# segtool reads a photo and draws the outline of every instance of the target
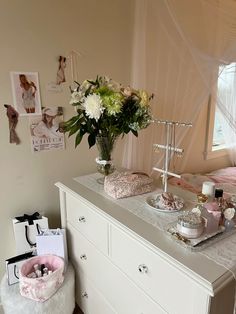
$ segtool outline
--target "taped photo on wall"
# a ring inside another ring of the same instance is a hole
[[[59,127],[59,123],[63,121],[63,107],[46,107],[42,109],[42,114],[39,116],[30,118],[30,129],[31,143],[32,151],[35,152],[63,149],[65,148],[64,133],[60,132]]]
[[[12,88],[14,106],[20,116],[37,115],[41,114],[41,105],[38,74],[37,72],[10,72]]]

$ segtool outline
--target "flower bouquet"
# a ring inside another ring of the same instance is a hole
[[[111,155],[115,142],[119,135],[123,135],[131,132],[138,137],[138,131],[147,127],[151,123],[150,106],[150,100],[154,95],[149,96],[145,90],[136,90],[129,87],[124,87],[120,84],[106,77],[97,76],[96,80],[85,80],[82,84],[76,83],[78,86],[73,90],[71,90],[71,97],[70,104],[76,107],[76,115],[67,121],[63,123],[62,128],[64,132],[69,132],[69,136],[76,134],[75,145],[77,148],[86,132],[88,135],[88,140],[89,148],[96,144],[100,155],[96,160],[98,164],[99,171],[107,175],[114,170],[111,159]]]

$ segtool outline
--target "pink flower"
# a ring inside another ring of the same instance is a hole
[[[126,87],[123,89],[122,90],[123,95],[127,97],[131,96],[132,94],[132,90],[130,86]]]

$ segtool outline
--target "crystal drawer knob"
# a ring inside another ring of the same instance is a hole
[[[142,273],[147,273],[148,271],[148,267],[144,264],[140,264],[138,267],[139,272]]]
[[[87,260],[87,258],[86,254],[82,254],[80,257],[81,260]]]
[[[88,296],[87,292],[84,292],[80,295],[84,298],[88,298]]]
[[[79,218],[79,222],[86,222],[86,220],[84,216],[80,216]]]

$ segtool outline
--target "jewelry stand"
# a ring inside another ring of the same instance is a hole
[[[167,192],[168,188],[168,175],[171,175],[178,178],[181,178],[181,176],[172,172],[169,171],[169,167],[170,163],[172,157],[176,154],[179,156],[183,156],[184,149],[178,148],[175,145],[175,127],[177,126],[188,127],[192,127],[192,123],[184,123],[176,121],[161,120],[155,119],[152,122],[159,124],[165,125],[166,142],[165,145],[157,144],[153,144],[153,147],[157,149],[161,149],[165,150],[165,156],[163,168],[165,169],[156,168],[158,167],[153,167],[153,170],[157,171],[161,173],[163,178],[164,192]]]
[[[160,172],[162,176],[164,188],[164,193],[168,193],[168,175],[175,176],[173,177],[181,178],[181,176],[173,172],[169,171],[170,163],[173,156],[176,155],[182,157],[183,155],[184,149],[176,147],[175,142],[175,130],[176,126],[185,127],[192,127],[192,123],[184,123],[176,121],[161,120],[155,119],[151,121],[154,123],[161,124],[165,126],[165,130],[166,140],[165,145],[161,144],[153,144],[154,149],[157,150],[161,149],[165,151],[165,155],[163,169],[158,168],[153,166],[153,170]],[[147,200],[148,204],[153,207],[157,210],[169,212],[173,212],[181,209],[184,205],[184,200],[173,194],[172,199],[173,203],[178,203],[179,201],[179,206],[173,208],[173,205],[166,205],[162,208],[160,204],[160,199],[163,194],[158,194],[155,199],[149,197]]]

